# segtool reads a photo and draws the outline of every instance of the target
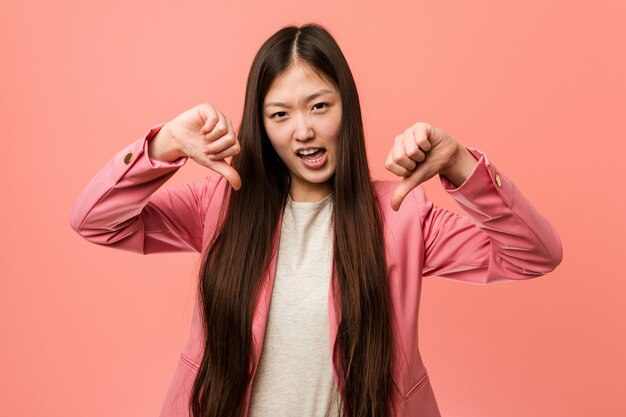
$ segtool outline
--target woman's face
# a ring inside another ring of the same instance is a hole
[[[297,64],[275,79],[264,100],[263,115],[264,126],[270,141],[279,156],[289,169],[292,180],[290,194],[293,201],[319,201],[331,192],[329,181],[334,174],[336,165],[336,145],[339,135],[342,113],[341,96],[333,84],[317,75],[308,64]]]

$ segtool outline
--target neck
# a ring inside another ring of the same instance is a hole
[[[331,193],[331,189],[329,184],[317,184],[313,187],[310,186],[308,187],[301,184],[292,183],[291,189],[289,194],[293,201],[302,202],[314,202],[321,201]]]

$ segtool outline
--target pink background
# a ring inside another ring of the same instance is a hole
[[[626,416],[626,320],[624,155],[626,95],[626,2],[602,0],[586,2],[532,0],[522,2],[482,1],[376,2],[293,2],[125,1],[89,2],[72,0],[61,2],[3,2],[0,17],[0,112],[2,164],[0,323],[0,416],[157,416],[188,331],[198,259],[196,254],[139,255],[100,247],[83,240],[68,225],[73,200],[97,170],[121,148],[143,135],[148,128],[206,100],[216,105],[239,126],[247,72],[260,43],[285,24],[316,21],[325,25],[338,40],[353,70],[362,100],[370,160],[376,178],[394,179],[384,168],[384,159],[395,135],[417,121],[427,121],[447,131],[461,142],[482,149],[560,231],[564,247],[564,262],[549,276],[522,282],[479,286],[438,278],[425,278],[421,312],[421,348],[443,416],[495,417]],[[181,184],[211,173],[191,160],[165,186]],[[430,197],[443,207],[459,210],[434,177],[425,186]]]

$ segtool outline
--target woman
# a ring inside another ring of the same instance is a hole
[[[561,240],[554,228],[480,150],[464,146],[438,127],[419,121],[396,137],[385,166],[403,180],[372,182],[368,168],[359,100],[353,77],[338,44],[322,26],[284,27],[269,38],[255,56],[248,78],[242,122],[236,134],[229,118],[209,102],[200,104],[166,123],[158,124],[110,160],[78,197],[71,215],[71,226],[86,239],[98,244],[141,253],[195,251],[204,254],[199,274],[198,299],[189,336],[160,416],[319,416],[344,414],[353,417],[376,416],[439,416],[439,410],[418,349],[417,324],[422,277],[432,275],[483,283],[539,277],[553,270],[562,260]],[[468,215],[460,216],[435,206],[418,185],[437,174],[446,190]],[[176,188],[160,188],[190,158],[220,174]]]

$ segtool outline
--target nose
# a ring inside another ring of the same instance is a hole
[[[294,138],[299,141],[305,141],[310,139],[314,137],[314,133],[309,117],[306,115],[300,115],[295,118],[295,124]]]

